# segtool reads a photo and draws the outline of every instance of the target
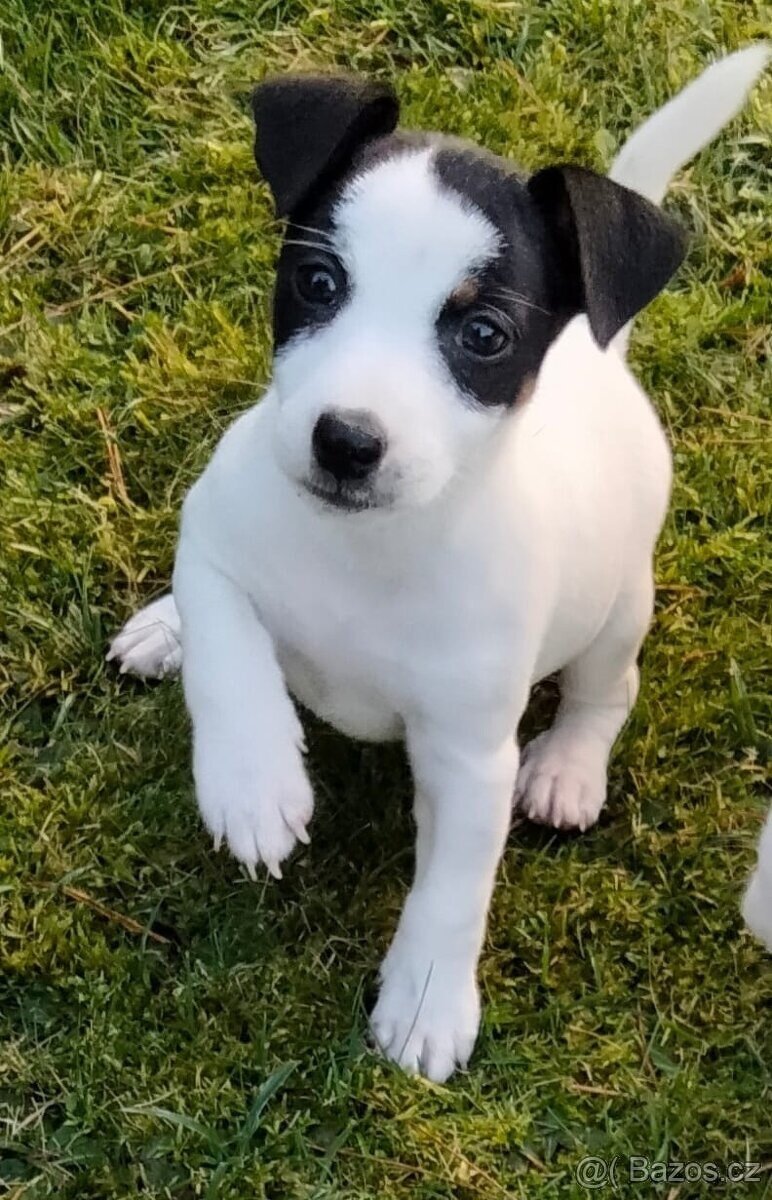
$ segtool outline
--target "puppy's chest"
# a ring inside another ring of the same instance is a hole
[[[469,626],[469,615],[430,572],[410,575],[363,569],[361,563],[335,567],[310,561],[300,571],[296,558],[280,579],[262,580],[255,597],[262,619],[273,638],[289,690],[316,715],[348,735],[372,740],[400,738],[410,713],[439,703],[453,680],[463,680],[463,687],[472,689],[479,683],[473,660],[479,644]]]
[[[294,580],[294,585],[257,597],[261,616],[276,644],[278,657],[291,693],[315,714],[348,735],[375,740],[395,739],[403,733],[403,714],[411,702],[417,669],[414,627],[405,626],[397,595],[328,576],[315,574]]]
[[[328,656],[310,655],[279,641],[278,646],[279,659],[290,693],[317,716],[348,736],[375,741],[392,740],[403,736],[404,722],[398,701],[383,676],[368,676],[361,658],[342,669],[341,660],[333,661]]]

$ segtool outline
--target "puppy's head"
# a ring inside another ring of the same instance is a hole
[[[349,512],[370,508],[405,509],[432,501],[457,474],[473,471],[499,427],[531,387],[550,343],[571,316],[584,311],[601,347],[662,288],[683,257],[683,237],[675,225],[642,197],[585,168],[552,166],[525,180],[509,163],[471,145],[439,135],[397,132],[398,103],[389,87],[355,78],[299,76],[270,79],[254,92],[257,161],[287,226],[277,271],[274,307],[275,381],[279,403],[275,445],[282,468],[317,503]]]

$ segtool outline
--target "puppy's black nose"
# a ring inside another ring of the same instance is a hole
[[[385,432],[372,415],[364,412],[346,412],[345,417],[329,410],[319,417],[313,431],[312,440],[313,453],[319,466],[332,475],[338,482],[364,480],[374,471],[384,454],[386,443]]]

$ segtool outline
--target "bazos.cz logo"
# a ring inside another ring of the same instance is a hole
[[[659,1161],[644,1156],[614,1157],[607,1159],[597,1156],[586,1156],[577,1165],[575,1176],[578,1183],[587,1190],[596,1190],[604,1188],[618,1189],[622,1184],[649,1182],[655,1184],[666,1184],[703,1183],[711,1185],[730,1185],[758,1181],[761,1177],[762,1165],[758,1162],[739,1161],[726,1163],[711,1161]]]

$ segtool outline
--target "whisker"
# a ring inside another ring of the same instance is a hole
[[[553,315],[551,310],[546,309],[511,289],[499,287],[493,287],[489,289],[489,294],[500,297],[502,299],[507,299],[523,307],[529,308],[547,315]]]
[[[303,239],[286,238],[283,245],[287,245],[311,248],[319,250],[326,254],[330,254],[330,246],[309,240]]]
[[[498,316],[504,324],[511,327],[512,325],[512,320],[510,316],[502,310],[498,308],[493,304],[487,303],[484,308],[494,315]]]
[[[291,222],[290,225],[291,228],[300,230],[304,232],[318,235],[320,237],[330,241],[332,240],[332,235],[326,231],[316,227],[308,226],[295,222]]]

